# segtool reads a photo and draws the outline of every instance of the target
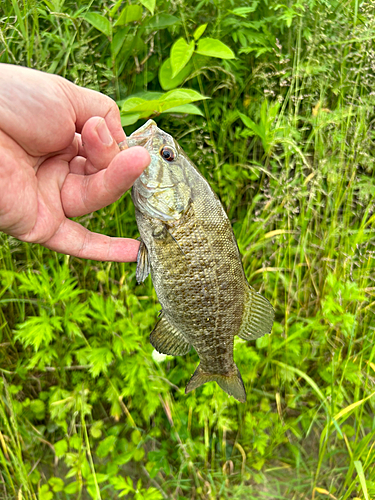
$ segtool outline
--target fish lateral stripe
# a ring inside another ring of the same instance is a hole
[[[228,395],[233,397],[240,402],[245,403],[246,401],[246,393],[243,381],[240,373],[236,365],[234,363],[235,373],[226,375],[220,374],[215,374],[204,371],[200,363],[199,364],[185,389],[185,393],[187,394],[193,390],[208,382],[215,381]]]

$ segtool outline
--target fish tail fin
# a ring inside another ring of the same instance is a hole
[[[241,402],[246,402],[246,393],[241,375],[236,365],[234,363],[235,369],[235,373],[229,375],[215,374],[204,371],[200,364],[199,364],[185,389],[186,394],[199,387],[207,382],[214,381],[229,395]]]

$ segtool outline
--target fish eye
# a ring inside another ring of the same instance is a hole
[[[177,156],[177,154],[173,148],[169,146],[163,146],[160,150],[160,154],[162,157],[164,159],[169,162],[171,162],[175,160]]]

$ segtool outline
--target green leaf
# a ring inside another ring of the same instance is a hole
[[[259,135],[259,128],[257,124],[247,116],[242,113],[239,112],[239,115],[245,126],[251,130],[257,135]]]
[[[161,114],[168,113],[174,113],[189,114],[193,115],[204,116],[203,112],[196,106],[193,104],[184,104],[186,105],[177,106],[173,108],[167,109],[169,110],[164,112]]]
[[[105,347],[98,348],[93,348],[89,354],[89,359],[92,364],[90,371],[94,377],[98,376],[101,373],[107,373],[108,365],[112,362],[113,358],[113,353],[109,348]]]
[[[18,326],[15,338],[20,341],[26,346],[32,345],[35,351],[38,351],[42,344],[46,346],[51,343],[54,337],[55,333],[62,331],[62,318],[58,316],[50,316],[45,309],[40,309],[40,316],[31,316],[23,323]]]
[[[18,23],[18,25],[22,33],[24,39],[27,39],[28,35],[27,30],[25,26],[25,22],[24,17],[21,13],[18,4],[19,2],[16,0],[12,0],[12,3],[14,10]]]
[[[193,35],[194,39],[197,41],[202,35],[206,29],[207,25],[208,24],[204,24],[200,26],[199,26],[195,31]]]
[[[152,101],[150,100],[160,99],[164,94],[163,92],[153,91],[141,91],[133,96],[141,99]]]
[[[129,5],[124,8],[115,24],[117,26],[121,26],[135,21],[139,21],[142,17],[142,7],[139,5],[133,4],[135,5]]]
[[[198,48],[196,49],[196,53],[207,56],[211,57],[215,57],[223,59],[234,59],[235,57],[234,53],[229,47],[219,40],[211,38],[203,38],[198,41]]]
[[[327,411],[327,413],[329,412],[329,408],[327,404],[327,401],[324,395],[314,380],[306,374],[306,373],[299,369],[276,360],[272,360],[271,362],[277,365],[286,370],[296,374],[300,377],[302,377],[312,388],[316,393],[325,407]]]
[[[51,477],[48,481],[49,484],[54,492],[58,492],[62,491],[64,487],[64,483],[62,479],[57,477]]]
[[[69,484],[64,488],[64,492],[70,494],[74,494],[78,492],[80,486],[78,481],[75,481]]]
[[[13,283],[15,277],[15,273],[12,271],[5,270],[1,270],[0,273],[0,282],[4,289],[5,291],[8,287],[9,289]]]
[[[61,439],[63,440],[57,441],[54,445],[55,453],[58,458],[60,458],[65,455],[66,452],[68,448],[68,444],[66,440],[65,439]]]
[[[146,99],[145,98],[137,97],[130,97],[129,99],[125,100],[122,106],[121,111],[123,112],[131,110],[137,110],[137,106],[143,105]]]
[[[103,33],[108,37],[110,37],[112,33],[112,28],[111,24],[109,20],[103,16],[97,13],[93,12],[89,12],[85,14],[84,19],[90,23],[95,28]]]
[[[140,118],[146,118],[152,115],[159,114],[177,106],[179,106],[203,99],[207,99],[208,98],[195,91],[190,89],[176,89],[168,92],[155,99],[148,100],[137,96],[131,97],[124,102],[121,109],[121,114],[126,116],[130,114],[138,114]]]
[[[249,13],[254,12],[257,8],[259,2],[258,1],[254,1],[251,6],[245,7],[239,7],[232,10],[229,10],[227,11],[242,18],[246,18]]]
[[[156,30],[164,29],[175,24],[180,23],[181,23],[181,20],[174,16],[169,14],[159,14],[152,17],[151,17],[149,21],[144,25],[148,28],[150,28]]]
[[[190,59],[194,51],[195,43],[196,42],[192,41],[188,45],[183,38],[179,38],[173,45],[171,49],[170,56],[172,72],[172,79],[186,66]]]
[[[270,342],[270,336],[268,335],[264,335],[264,336],[257,339],[256,340],[256,347],[259,349],[261,349],[269,346]]]
[[[135,448],[134,452],[133,453],[133,459],[138,462],[144,457],[145,452],[144,448],[140,447],[141,448]]]
[[[69,452],[69,453],[66,454],[65,459],[66,464],[71,466],[72,465],[74,464],[76,460],[77,454]],[[76,472],[74,468],[71,468],[65,476],[65,479],[68,479],[76,476]]]
[[[101,458],[105,458],[113,449],[115,445],[117,438],[117,437],[112,435],[105,438],[105,439],[101,441],[96,451],[96,454]]]
[[[360,460],[356,460],[358,461],[354,461],[354,465],[357,471],[361,486],[365,499],[366,500],[370,500],[367,487],[362,464]]]
[[[45,403],[39,399],[34,399],[36,400],[31,401],[30,406],[31,411],[36,415],[36,418],[40,419],[44,418],[45,414]]]
[[[143,490],[142,500],[163,500],[163,496],[161,492],[157,489],[153,487],[151,487],[146,490]]]
[[[102,433],[101,428],[103,425],[103,421],[99,420],[94,422],[90,429],[90,433],[94,439],[97,439],[101,437]]]
[[[173,89],[177,87],[184,82],[191,72],[192,68],[192,64],[190,63],[184,68],[172,79],[172,73],[171,62],[170,57],[164,61],[159,70],[159,81],[161,86],[164,90],[168,90]]]
[[[117,476],[119,477],[114,477],[110,478],[109,482],[113,485],[116,490],[120,490],[121,489],[125,495],[131,492],[134,492],[134,489],[132,481],[130,477],[125,478],[121,476]]]
[[[52,500],[53,498],[53,494],[54,493],[50,492],[48,484],[44,484],[39,488],[38,500]]]
[[[87,483],[93,485],[95,484],[95,481],[100,484],[101,483],[105,481],[109,478],[108,474],[98,473],[94,473],[96,474],[90,474],[87,478]]]
[[[93,500],[97,500],[100,498],[97,493],[96,485],[94,484],[87,484],[87,492]]]
[[[81,437],[77,434],[73,434],[70,438],[69,441],[70,448],[76,449],[78,451],[82,446],[82,441]]]
[[[40,482],[41,475],[38,469],[34,469],[30,474],[29,476],[32,484],[38,484],[39,480]]]
[[[141,114],[133,113],[131,114],[125,115],[121,115],[121,123],[122,127],[125,127],[133,124],[136,123],[141,116]]]
[[[209,99],[209,97],[204,96],[198,92],[194,90],[181,88],[182,89],[178,89],[167,92],[163,97],[164,100],[169,100],[178,98],[191,100],[191,102],[199,100]]]
[[[248,54],[255,51],[256,53],[255,57],[257,58],[261,56],[263,54],[269,52],[273,52],[273,51],[272,47],[264,47],[252,46],[248,46],[250,47],[245,47],[240,49],[239,52],[240,54],[244,53]]]
[[[179,100],[184,102],[177,105],[179,105],[200,100],[209,99],[198,92],[190,89],[175,89],[177,90],[172,90],[168,92],[160,99],[163,103],[167,103],[170,108],[170,103]],[[177,104],[172,105],[176,106]]]
[[[117,1],[110,11],[110,17],[114,18],[113,17],[115,16],[123,1],[124,0],[117,0]]]
[[[156,0],[140,0],[140,3],[145,7],[153,14],[155,9]]]

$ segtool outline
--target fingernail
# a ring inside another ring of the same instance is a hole
[[[109,146],[113,143],[113,139],[107,127],[106,123],[104,119],[101,119],[97,125],[96,128],[97,133],[100,139],[104,145]]]

